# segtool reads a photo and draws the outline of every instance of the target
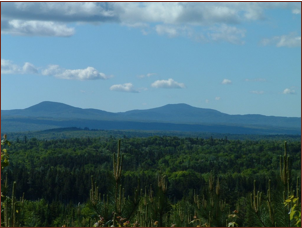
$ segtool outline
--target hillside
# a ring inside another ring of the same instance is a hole
[[[301,130],[301,118],[293,117],[281,117],[258,115],[230,115],[211,109],[198,108],[185,104],[170,104],[156,108],[144,110],[133,110],[125,112],[113,113],[95,109],[83,109],[60,103],[46,101],[25,109],[7,110],[1,110],[1,116],[2,132],[11,132],[41,130],[64,127],[87,127],[97,129],[106,129],[110,130],[119,129],[148,130],[165,130],[210,132],[240,134],[300,134]]]
[[[45,101],[38,104],[25,109],[7,110],[1,110],[1,116],[16,117],[39,117],[62,118],[72,118],[93,119],[105,119],[109,117],[111,118],[115,116],[115,114],[100,110],[94,109],[84,109],[75,107],[61,103]]]

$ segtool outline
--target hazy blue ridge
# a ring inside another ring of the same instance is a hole
[[[106,129],[110,130],[119,129],[148,130],[164,130],[212,132],[222,133],[245,134],[301,134],[301,118],[295,117],[281,117],[258,115],[230,115],[211,109],[198,108],[185,104],[171,104],[156,108],[144,110],[133,110],[125,112],[113,113],[95,109],[83,109],[60,103],[46,101],[25,109],[7,110],[1,110],[1,119],[2,131],[12,132],[36,130],[44,130],[52,128],[69,127],[87,127],[97,129]]]

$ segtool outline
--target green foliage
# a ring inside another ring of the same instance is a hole
[[[16,181],[13,182],[12,189],[12,194],[10,198],[7,194],[8,187],[7,180],[7,174],[6,176],[5,185],[1,188],[4,192],[1,192],[1,226],[10,227],[8,226],[14,227],[19,225],[22,223],[20,223],[23,217],[24,211],[23,213],[24,193],[22,198],[20,198],[20,201],[17,201],[15,195],[16,185]],[[5,134],[2,141],[1,139],[1,171],[6,167],[9,165],[7,150],[4,146],[9,146],[11,145],[9,141],[7,139]]]
[[[289,216],[290,214],[290,219],[294,224],[295,226],[300,227],[301,227],[301,204],[299,200],[299,197],[294,197],[296,196],[292,195],[287,199],[286,199],[284,203],[285,207],[290,207]]]
[[[7,139],[6,135],[4,135],[2,140],[1,141],[1,170],[2,170],[9,165],[9,157],[7,153],[7,149],[4,147],[9,146],[10,146],[10,142]]]
[[[28,139],[32,138],[36,138],[40,140],[68,139],[77,138],[88,138],[86,137],[95,138],[97,137],[106,138],[112,137],[117,138],[139,138],[157,136],[173,136],[187,138],[197,138],[195,137],[204,138],[223,138],[226,144],[228,140],[245,140],[254,141],[267,140],[274,141],[285,140],[289,142],[297,141],[301,141],[300,135],[283,135],[279,134],[275,135],[237,134],[217,133],[199,132],[177,131],[168,131],[126,130],[99,130],[93,129],[89,130],[80,128],[73,127],[65,128],[57,128],[54,126],[49,126],[47,130],[39,131],[39,128],[34,131],[18,132],[17,130],[20,126],[16,124],[15,131],[11,124],[6,127],[11,131],[7,133],[11,141],[16,141],[21,139],[26,136]]]
[[[81,138],[49,140],[40,140],[33,138],[15,141],[10,147],[10,165],[1,173],[8,176],[8,184],[2,179],[2,184],[18,198],[23,191],[28,199],[17,205],[18,214],[16,218],[21,226],[113,226],[186,226],[290,226],[298,223],[298,200],[284,207],[283,203],[289,193],[299,195],[300,187],[291,180],[300,177],[301,142],[292,142],[287,144],[285,158],[281,141],[243,141],[227,139],[209,139],[188,137],[184,138],[165,136],[153,136],[146,138],[124,138],[121,143],[116,143],[117,139],[113,137]],[[294,213],[290,221],[289,207],[293,208]],[[285,186],[282,180],[285,172],[287,180]],[[280,166],[278,155],[285,159]],[[18,181],[14,191],[12,179]],[[289,154],[291,159],[286,159]]]

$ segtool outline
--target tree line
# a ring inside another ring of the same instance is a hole
[[[10,206],[11,220],[17,220],[14,225],[27,226],[31,225],[43,226],[173,226],[294,226],[298,221],[288,215],[289,209],[301,200],[296,200],[300,193],[299,178],[300,178],[301,142],[292,142],[286,145],[280,140],[273,141],[263,140],[254,141],[246,140],[242,141],[211,137],[207,139],[195,137],[152,136],[145,138],[124,138],[118,143],[118,139],[114,137],[77,138],[49,140],[28,139],[16,140],[9,148],[9,165],[3,170],[1,183],[6,192],[15,192],[7,202],[16,204],[18,212]],[[282,204],[289,199],[287,207]],[[21,200],[12,203],[13,198]]]

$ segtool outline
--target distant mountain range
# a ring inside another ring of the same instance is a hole
[[[73,107],[62,103],[46,101],[25,109],[7,110],[1,110],[1,132],[12,132],[41,130],[64,127],[86,127],[96,129],[106,129],[110,130],[114,129],[153,130],[197,131],[204,132],[229,133],[238,134],[301,134],[301,118],[295,117],[281,117],[258,115],[230,115],[211,109],[198,108],[185,104],[170,104],[156,108],[144,110],[133,110],[125,112],[113,113],[95,109],[85,109]]]

